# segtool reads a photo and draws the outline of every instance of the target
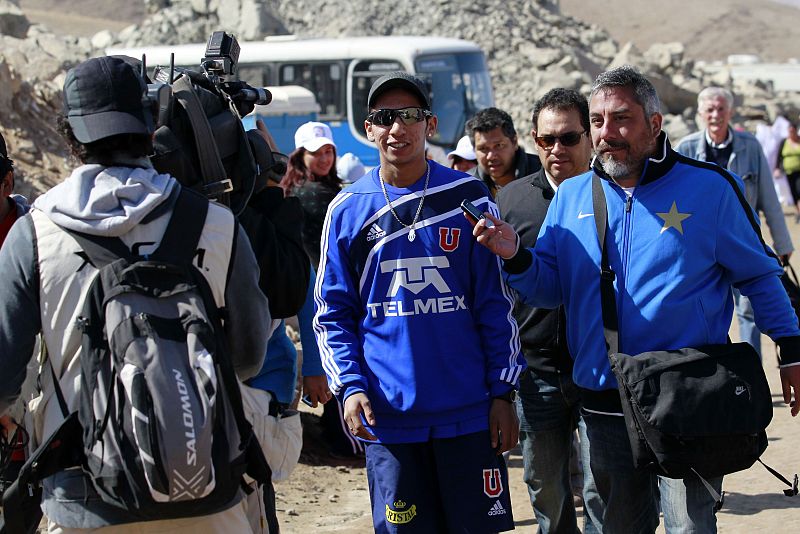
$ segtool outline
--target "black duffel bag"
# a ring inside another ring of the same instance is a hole
[[[758,354],[747,342],[677,350],[648,352],[632,356],[620,353],[610,354],[612,369],[617,379],[635,466],[671,478],[685,478],[698,474],[705,478],[712,478],[750,468],[767,448],[766,428],[772,419],[772,403],[770,390]]]
[[[768,444],[765,430],[772,418],[772,398],[761,361],[753,347],[746,343],[728,344],[641,353],[633,356],[618,352],[619,342],[614,282],[615,274],[610,268],[605,240],[607,226],[607,205],[599,177],[595,175],[592,181],[594,214],[601,253],[600,287],[603,324],[609,359],[616,378],[635,467],[670,478],[680,479],[698,477],[721,506],[721,498],[704,478],[716,477],[746,469],[758,461]],[[797,474],[793,484],[777,472],[764,464],[767,469],[791,488],[783,491],[787,495],[797,495]]]

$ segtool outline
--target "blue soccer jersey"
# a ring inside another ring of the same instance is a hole
[[[424,442],[432,437],[453,437],[487,429],[490,399],[515,387],[525,366],[520,350],[517,326],[512,315],[513,296],[502,280],[500,260],[471,237],[471,225],[460,211],[461,200],[470,199],[481,211],[498,212],[484,185],[473,177],[430,162],[430,179],[426,193],[424,176],[408,188],[385,187],[395,213],[390,209],[382,189],[377,168],[338,195],[329,208],[323,230],[319,274],[315,291],[315,330],[324,367],[332,389],[342,401],[355,392],[366,392],[374,411],[377,424],[368,428],[384,443]],[[414,240],[409,239],[410,225],[424,196],[423,206],[414,228]]]

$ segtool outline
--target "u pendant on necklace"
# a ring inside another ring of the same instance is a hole
[[[408,238],[409,242],[413,242],[415,239],[415,230],[413,226],[412,226],[408,234]]]

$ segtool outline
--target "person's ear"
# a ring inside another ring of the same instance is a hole
[[[428,119],[426,126],[427,130],[427,137],[431,137],[436,134],[436,129],[438,124],[438,120],[436,116],[433,116]]]
[[[365,131],[366,135],[368,141],[372,142],[374,141],[374,137],[372,133],[372,125],[369,121],[365,121],[364,124]]]
[[[662,128],[663,117],[661,113],[656,112],[651,116],[650,120],[652,131],[653,137],[657,137],[661,132]]]

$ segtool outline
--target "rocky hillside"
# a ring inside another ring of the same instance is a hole
[[[61,107],[59,92],[65,69],[83,58],[98,54],[109,45],[169,44],[204,41],[212,30],[223,29],[235,33],[242,41],[270,35],[293,33],[306,36],[379,35],[431,35],[461,38],[477,42],[486,53],[493,79],[497,105],[511,112],[521,133],[530,130],[529,115],[533,102],[551,87],[566,86],[586,92],[594,76],[610,66],[631,63],[646,71],[657,86],[667,115],[666,128],[676,138],[694,129],[694,109],[696,94],[703,86],[712,83],[730,86],[743,97],[740,120],[772,119],[776,114],[798,109],[797,95],[776,95],[764,86],[734,86],[725,72],[709,75],[687,58],[683,43],[656,44],[641,52],[632,43],[620,45],[604,29],[561,14],[558,0],[412,0],[390,4],[376,0],[149,0],[139,3],[144,20],[119,31],[102,31],[89,38],[56,36],[40,25],[30,23],[13,0],[0,0],[0,80],[9,89],[0,94],[0,122],[10,137],[10,145],[32,187],[41,190],[48,187],[64,173],[64,149],[52,128],[52,120]],[[99,0],[76,0],[71,4],[95,2]],[[54,2],[58,0],[24,0],[30,2]]]

